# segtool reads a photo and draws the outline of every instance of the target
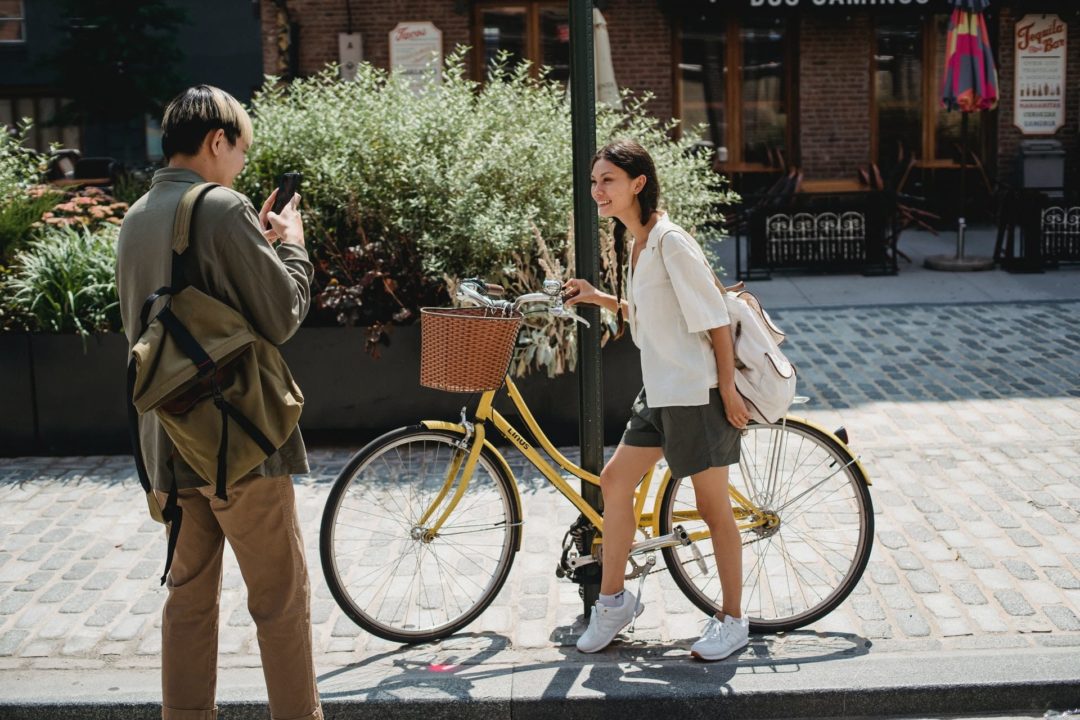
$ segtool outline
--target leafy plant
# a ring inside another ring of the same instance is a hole
[[[120,330],[121,324],[114,275],[118,229],[110,224],[96,231],[66,227],[50,227],[15,255],[14,263],[0,284],[5,324],[30,331],[66,333],[74,332],[84,336],[94,332]]]
[[[0,124],[0,265],[4,264],[12,251],[29,237],[32,226],[55,201],[55,196],[34,187],[44,171],[46,161],[44,156],[23,146],[31,126],[29,120],[23,120],[14,128]]]
[[[572,251],[567,220],[572,206],[572,158],[570,114],[563,86],[545,77],[532,78],[527,64],[509,67],[504,56],[483,85],[467,78],[465,49],[458,49],[447,60],[439,82],[433,79],[417,89],[404,77],[361,63],[354,81],[341,82],[333,65],[316,75],[284,85],[271,76],[251,104],[256,137],[237,188],[258,199],[270,193],[280,173],[291,169],[304,172],[303,201],[310,248],[318,266],[314,290],[317,307],[344,323],[412,322],[416,312],[398,313],[426,301],[431,284],[474,276],[505,280],[515,289],[536,290],[543,259],[567,258]],[[692,130],[672,141],[672,125],[646,115],[647,96],[625,95],[623,111],[598,107],[597,144],[619,137],[634,137],[649,149],[656,162],[666,207],[684,228],[703,230],[733,196],[705,159],[690,152],[697,137]],[[542,348],[540,338],[524,366],[559,371],[572,361],[572,331],[561,322],[562,331],[545,331],[552,352]]]

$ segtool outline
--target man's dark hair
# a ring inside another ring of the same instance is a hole
[[[165,158],[169,159],[175,154],[196,155],[208,133],[219,129],[223,130],[228,141],[234,146],[239,138],[245,138],[250,145],[252,137],[252,125],[246,110],[232,95],[218,88],[206,85],[197,85],[182,92],[170,101],[164,112],[162,127],[162,148]]]

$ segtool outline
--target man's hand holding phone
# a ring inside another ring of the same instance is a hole
[[[270,242],[279,241],[304,246],[304,235],[301,215],[298,210],[300,196],[297,191],[301,177],[300,173],[285,173],[282,177],[279,185],[264,203],[259,215],[260,224],[263,228],[264,237]]]

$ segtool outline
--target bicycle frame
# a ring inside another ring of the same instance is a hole
[[[440,528],[456,507],[470,481],[481,450],[485,445],[490,446],[486,439],[486,425],[490,422],[498,433],[512,443],[533,466],[597,528],[599,536],[603,534],[603,519],[565,479],[558,468],[585,482],[599,486],[599,477],[577,466],[563,455],[543,432],[514,382],[507,375],[503,386],[512,402],[540,447],[557,464],[557,469],[492,405],[497,390],[484,391],[475,414],[475,423],[454,423],[443,421],[425,420],[420,423],[426,428],[448,430],[462,433],[466,439],[460,447],[467,454],[456,456],[449,468],[443,486],[418,522],[431,537],[437,536]],[[634,544],[632,553],[708,538],[708,530],[691,533],[688,541],[659,537],[660,518],[655,512],[645,512],[645,506],[653,480],[654,468],[650,468],[637,487],[634,497],[634,515],[638,529],[649,531],[651,539]],[[765,525],[769,519],[749,500],[731,486],[729,490],[739,531]],[[673,520],[700,520],[700,514],[694,510],[679,512]],[[657,497],[661,497],[672,477],[669,470],[660,481]],[[432,525],[427,524],[449,495],[449,502]],[[504,462],[504,467],[517,490],[516,480]]]

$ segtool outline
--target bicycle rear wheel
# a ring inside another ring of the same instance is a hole
[[[793,418],[774,424],[751,424],[742,440],[740,462],[730,470],[730,486],[752,502],[758,512],[748,512],[732,499],[740,526],[756,524],[741,531],[743,546],[743,609],[754,632],[789,631],[817,621],[839,606],[855,587],[865,568],[871,552],[874,522],[872,505],[864,473],[846,448],[833,437],[811,425]],[[704,535],[690,546],[666,547],[662,553],[675,582],[693,603],[710,615],[721,610],[722,596],[711,539],[697,511],[694,490],[689,478],[671,479],[661,500],[660,530],[666,534],[679,524],[690,533]]]
[[[335,481],[322,516],[320,554],[325,577],[336,602],[353,621],[376,636],[403,643],[417,643],[441,639],[468,625],[487,608],[504,584],[519,545],[521,512],[511,480],[491,450],[481,451],[472,476],[457,505],[436,533],[433,526],[453,497],[459,483],[455,482],[444,493],[452,466],[459,480],[469,448],[460,448],[461,434],[415,427],[403,428],[378,438],[354,455]],[[433,506],[435,510],[425,520],[424,513]]]

